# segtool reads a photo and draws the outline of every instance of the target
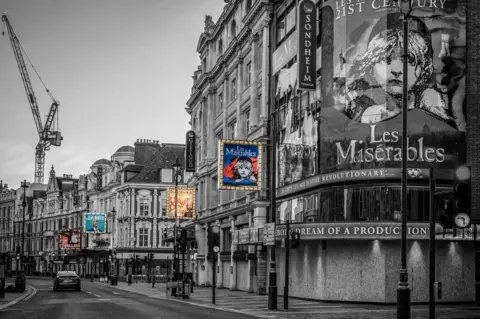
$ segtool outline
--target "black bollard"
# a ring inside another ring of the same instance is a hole
[[[153,276],[152,281],[152,288],[155,288],[155,276]]]

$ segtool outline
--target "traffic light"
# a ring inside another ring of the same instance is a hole
[[[300,234],[297,232],[292,232],[291,235],[291,248],[294,249],[298,248],[300,244]]]
[[[147,263],[148,262],[148,258],[146,255],[144,258],[144,262]]]
[[[453,203],[454,219],[456,227],[463,228],[470,226],[471,201],[471,179],[470,168],[467,166],[461,166],[456,169],[454,176]]]

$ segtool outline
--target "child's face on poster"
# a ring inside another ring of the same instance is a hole
[[[236,167],[236,171],[238,175],[239,175],[241,179],[247,179],[252,173],[253,168],[251,163],[247,161],[238,161]]]

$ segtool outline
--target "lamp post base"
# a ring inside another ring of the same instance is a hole
[[[400,269],[400,282],[398,283],[397,294],[397,319],[411,319],[411,291],[409,287],[408,278],[408,273],[406,269]]]

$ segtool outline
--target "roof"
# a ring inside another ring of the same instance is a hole
[[[123,170],[123,171],[134,172],[139,172],[143,169],[144,165],[132,164],[128,164]]]
[[[120,147],[115,153],[123,152],[127,152],[134,153],[135,152],[135,148],[131,146],[127,145]]]
[[[96,161],[93,165],[107,165],[111,166],[111,162],[109,160],[105,159],[100,159]]]
[[[185,166],[184,159],[185,145],[181,144],[162,144],[160,150],[152,159],[145,163],[143,168],[140,173],[133,177],[127,182],[140,183],[160,183],[160,177],[159,170],[163,168],[171,169],[177,158],[178,158],[180,165]]]

